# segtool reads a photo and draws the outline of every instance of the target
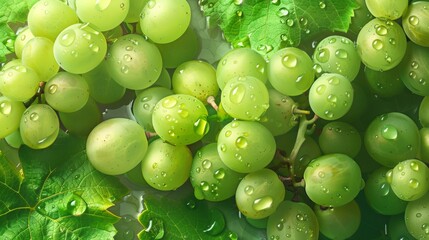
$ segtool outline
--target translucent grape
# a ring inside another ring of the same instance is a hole
[[[14,148],[19,149],[22,144],[23,144],[19,129],[17,129],[17,130],[5,137],[4,139],[8,145]],[[16,122],[19,124],[19,121]]]
[[[59,71],[59,66],[54,57],[53,51],[54,45],[52,41],[47,38],[41,37],[35,37],[28,41],[24,47],[22,51],[22,64],[28,67],[33,69],[39,76],[42,81],[47,81]]]
[[[223,127],[219,134],[217,144],[219,156],[224,164],[236,172],[247,173],[256,171],[265,167],[270,163],[274,156],[276,148],[275,140],[269,130],[257,122],[235,120]]]
[[[75,135],[84,137],[88,136],[92,129],[100,123],[102,119],[102,114],[97,105],[95,101],[91,98],[89,98],[85,105],[77,111],[69,113],[59,112],[59,117],[61,122],[67,130],[70,133]]]
[[[405,86],[401,79],[400,74],[401,71],[399,67],[394,68],[386,71],[379,71],[373,70],[367,67],[365,67],[364,71],[366,80],[371,91],[381,97],[386,97],[384,98],[392,97],[396,96],[402,93],[405,88]]]
[[[406,0],[366,0],[366,5],[369,10],[371,14],[378,18],[384,18],[392,20],[395,20],[399,18],[403,15],[406,10],[408,6],[408,1]]]
[[[336,121],[334,122],[330,122],[324,126],[321,133],[319,137],[319,144],[320,148],[324,154],[335,153],[340,153],[345,154],[353,158],[356,157],[360,150],[361,149],[362,141],[361,137],[358,131],[354,126],[349,124],[345,122]]]
[[[30,30],[31,29],[27,26],[23,28],[19,30],[18,29],[17,37],[14,44],[15,55],[19,58],[23,57],[22,56],[22,50],[27,42],[33,38],[34,38],[34,36]]]
[[[157,134],[164,140],[174,145],[187,145],[198,141],[209,131],[209,125],[207,118],[208,113],[203,103],[196,98],[189,95],[181,94],[174,94],[161,99],[155,106],[152,115],[152,121],[153,127]]]
[[[129,9],[126,17],[124,20],[124,22],[129,23],[136,23],[139,21],[140,17],[140,15],[144,7],[147,3],[150,0],[129,0]]]
[[[129,171],[138,165],[144,157],[148,149],[148,142],[143,127],[142,127],[134,121],[123,118],[114,118],[103,121],[92,130],[88,136],[86,144],[86,152],[89,160],[93,167],[104,174],[113,175],[123,174]]]
[[[240,182],[237,188],[235,196],[237,206],[241,213],[247,217],[255,219],[260,219],[268,217],[275,212],[279,204],[284,200],[285,194],[285,189],[283,184],[279,179],[276,173],[269,169],[264,168],[246,175]]]
[[[106,31],[114,28],[124,21],[128,13],[129,8],[130,4],[129,0],[75,0],[76,8],[76,12],[79,18],[83,22],[88,22],[95,26],[96,29],[100,31]]]
[[[429,29],[426,27],[429,21],[428,8],[429,10],[429,3],[426,1],[415,1],[410,4],[407,9],[402,18],[402,26],[408,38],[413,42],[421,46],[429,47]]]
[[[21,102],[12,100],[4,96],[0,96],[0,126],[2,126],[0,129],[0,139],[4,138],[7,136],[11,134],[19,128],[20,122],[21,117],[25,110],[25,105]]]
[[[405,216],[405,223],[407,228],[409,232],[414,238],[419,239],[427,239],[429,232],[429,215],[427,210],[429,207],[429,193],[428,193],[417,200],[409,202],[406,208],[404,218]]]
[[[429,63],[429,48],[420,46],[410,41],[407,45],[406,53],[403,59],[398,67],[400,77],[405,86],[412,92],[418,95],[423,96],[429,96],[429,83],[426,81],[429,81],[429,69],[426,67]]]
[[[429,127],[429,97],[424,97],[421,102],[419,106],[418,113],[419,120],[420,124],[424,127]]]
[[[49,105],[43,104],[33,104],[25,110],[23,114],[21,119],[19,128],[23,143],[31,148],[36,149],[42,149],[47,147],[53,144],[57,137],[59,133],[59,120],[56,113]]]
[[[164,191],[174,190],[184,184],[189,177],[192,163],[192,154],[187,146],[175,146],[163,141],[162,139],[157,139],[150,143],[148,150],[142,162],[142,174],[147,183],[153,188]]]
[[[12,100],[21,101],[25,101],[29,99],[36,93],[39,86],[40,80],[39,76],[35,71],[28,67],[18,64],[18,65],[4,69],[0,73],[0,93]]]
[[[400,239],[405,240],[410,239],[414,239],[414,237],[409,233],[407,228],[406,226],[404,214],[398,214],[400,215],[391,216],[389,219],[387,227],[387,236],[391,239]]]

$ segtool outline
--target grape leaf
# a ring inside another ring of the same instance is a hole
[[[114,177],[104,175],[95,170],[88,161],[84,148],[84,141],[64,134],[59,136],[55,143],[49,148],[41,150],[34,150],[24,146],[19,150],[19,154],[23,170],[23,177],[16,173],[4,155],[0,153],[0,193],[2,197],[0,203],[0,236],[4,239],[112,239],[117,232],[113,224],[117,222],[119,218],[106,210],[112,206],[114,201],[123,197],[129,191]]]
[[[192,192],[188,191],[191,187],[186,190],[182,188],[164,195],[158,194],[145,194],[144,199],[144,209],[138,218],[139,222],[143,225],[143,229],[138,235],[139,239],[144,240],[162,239],[175,240],[189,239],[196,240],[219,240],[230,239],[228,236],[231,232],[221,227],[221,232],[215,235],[216,224],[222,225],[222,223],[213,221],[213,219],[220,219],[213,216],[216,211],[208,207],[207,201],[202,201],[194,202]],[[224,220],[222,215],[221,220]]]
[[[2,0],[0,3],[0,63],[6,61],[6,56],[12,52],[13,46],[10,46],[16,36],[15,32],[11,28],[8,24],[15,23],[24,23],[26,20],[28,12],[32,5],[33,5],[39,0]]]
[[[303,40],[323,31],[339,31],[346,32],[351,21],[351,17],[354,16],[354,9],[358,7],[356,1],[352,0],[199,0],[205,15],[209,17],[211,23],[217,23],[223,31],[226,40],[231,43],[234,47],[245,47],[249,46],[264,55],[269,56],[277,50],[289,46],[298,46]]]

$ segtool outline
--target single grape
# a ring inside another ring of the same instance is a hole
[[[223,56],[220,60],[216,70],[217,82],[220,89],[223,90],[229,80],[233,79],[233,78],[250,76],[255,78],[265,83],[267,82],[266,62],[262,56],[257,52],[249,48],[237,48],[232,50]]]
[[[195,155],[193,160],[190,174],[190,178],[194,191],[195,197],[198,199],[205,199],[209,201],[222,201],[235,195],[236,190],[239,183],[245,174],[235,172],[226,166],[221,160],[217,151],[217,147],[216,143],[212,143],[206,145],[199,149]]]
[[[414,238],[409,232],[406,226],[404,214],[398,214],[400,215],[391,216],[388,222],[387,229],[387,236],[391,239],[409,240],[413,240]]]
[[[154,132],[152,121],[152,115],[155,105],[163,98],[173,94],[172,90],[162,87],[150,87],[138,93],[136,98],[133,103],[133,114],[136,119],[136,121],[146,129],[146,131]]]
[[[45,104],[33,104],[25,110],[23,114],[21,119],[19,128],[23,143],[29,147],[35,149],[41,149],[46,148],[53,144],[57,137],[59,133],[59,121],[58,117],[56,113],[49,105]]]
[[[336,207],[344,205],[354,199],[362,188],[363,186],[363,182],[360,169],[356,162],[348,156],[343,154],[326,154],[315,159],[309,164],[304,173],[305,186],[305,190],[309,198],[318,205],[325,206]]]
[[[73,112],[77,111],[83,107],[87,103],[89,96],[89,87],[87,83],[83,77],[79,75],[66,72],[59,72],[48,81],[45,85],[44,90],[46,102],[53,108],[58,111],[63,112]]]
[[[385,71],[379,71],[373,70],[367,67],[365,67],[364,71],[365,75],[365,79],[368,84],[369,89],[374,93],[382,97],[387,98],[396,96],[402,93],[405,88],[405,86],[400,77],[400,67],[396,67],[392,69]]]
[[[306,52],[298,48],[292,47],[287,47],[279,50],[272,55],[267,66],[267,73],[269,81],[273,87],[275,89],[281,93],[290,96],[296,96],[301,94],[308,90],[314,81],[313,62]]]
[[[269,107],[269,94],[267,88],[264,83],[256,78],[249,76],[245,77],[237,77],[229,80],[227,84],[222,91],[221,98],[221,103],[223,108],[231,117],[236,118],[242,120],[254,120],[258,121],[262,115]]]
[[[235,120],[225,125],[219,133],[217,144],[219,156],[224,164],[236,172],[245,173],[254,172],[267,166],[272,160],[275,154],[276,146],[274,138],[270,132],[264,126],[257,122]]]
[[[348,203],[344,205],[337,207],[325,207],[317,205],[314,206],[314,210],[317,220],[319,224],[320,232],[325,236],[331,239],[348,239],[357,231],[361,221],[361,215],[359,205],[353,200]]]
[[[71,25],[78,23],[79,21],[78,17],[73,9],[72,9],[64,3],[60,1],[54,0],[46,0],[42,1],[38,1],[31,7],[27,17],[28,26],[34,36],[42,37],[46,37],[52,41],[54,41],[61,31]]]
[[[170,75],[167,69],[163,68],[159,77],[156,81],[152,86],[157,86],[164,87],[168,89],[170,89],[172,88],[172,84]],[[135,90],[138,91],[140,90]]]
[[[24,47],[22,51],[22,64],[36,71],[42,81],[47,81],[59,71],[59,66],[54,57],[54,51],[53,53],[54,43],[47,38],[41,37],[35,37],[28,41]]]
[[[330,122],[323,127],[322,131],[319,136],[319,144],[320,148],[324,154],[335,153],[340,153],[345,154],[353,158],[356,157],[360,150],[361,149],[362,141],[361,137],[357,129],[352,125],[345,122],[336,121],[334,122]]]
[[[302,202],[294,202],[286,200],[280,203],[276,211],[268,218],[267,229],[267,236],[271,239],[281,240],[298,239],[315,240],[319,239],[319,224],[315,214],[309,206]]]
[[[134,90],[147,88],[154,84],[160,75],[162,70],[162,60],[160,52],[154,44],[147,41],[143,36],[135,34],[128,34],[117,39],[110,47],[106,57],[107,65],[107,69],[111,77],[120,85],[126,88],[132,89]]]
[[[378,18],[383,18],[393,20],[395,20],[399,18],[403,15],[406,10],[408,6],[408,1],[406,0],[366,0],[366,5],[369,10],[371,14]]]
[[[402,26],[406,34],[411,41],[421,46],[429,47],[429,29],[426,27],[429,21],[429,13],[428,15],[429,7],[429,2],[425,1],[415,1],[410,4],[407,9],[402,18]]]
[[[141,166],[143,177],[149,185],[156,189],[164,191],[174,190],[183,185],[190,175],[192,160],[192,154],[187,146],[175,146],[163,141],[163,140],[159,138],[150,143],[148,150],[142,162],[142,166]]]
[[[31,98],[36,93],[39,86],[40,81],[41,81],[38,75],[34,70],[19,63],[18,65],[4,69],[0,73],[0,93],[12,100],[21,101],[25,101]]]
[[[317,45],[313,54],[313,60],[316,65],[316,70],[320,68],[322,71],[317,73],[337,73],[342,75],[346,77],[349,81],[353,81],[356,77],[360,69],[361,61],[354,44],[351,40],[345,37],[341,36],[334,35],[325,38],[321,41]]]
[[[398,65],[404,56],[407,47],[406,44],[406,36],[399,24],[390,20],[375,18],[366,24],[359,33],[357,39],[357,51],[363,63],[370,68],[377,71],[385,71],[393,68]]]
[[[394,193],[401,199],[405,201],[413,201],[418,199],[426,194],[429,190],[429,169],[422,161],[415,159],[408,159],[400,162],[390,171],[386,175],[387,180],[391,186]]]
[[[7,144],[12,147],[18,149],[23,143],[22,138],[20,134],[20,130],[18,128],[17,130],[10,134],[4,138]],[[19,123],[19,121],[16,122]]]
[[[247,217],[255,219],[260,219],[268,217],[275,212],[279,204],[284,200],[285,194],[285,189],[283,184],[280,180],[275,172],[269,169],[264,168],[246,175],[240,182],[237,188],[235,196],[237,206],[241,213]]]
[[[364,138],[364,144],[370,156],[376,161],[382,165],[388,167],[393,167],[398,163],[406,159],[416,158],[420,148],[420,140],[419,131],[413,120],[406,115],[398,112],[392,112],[378,116],[373,120],[367,127]]]
[[[85,105],[77,111],[69,113],[59,112],[59,117],[61,122],[69,133],[79,136],[83,137],[87,137],[93,128],[97,126],[102,120],[102,114],[97,105],[95,101],[91,98],[89,98]]]
[[[22,56],[22,51],[24,47],[27,42],[35,37],[28,26],[27,26],[23,28],[19,30],[18,30],[16,39],[14,45],[15,55],[19,58],[23,57]]]
[[[150,39],[154,42],[162,44],[169,43],[176,40],[181,36],[182,36],[190,24],[191,16],[191,10],[187,0],[149,0],[143,9],[140,16],[140,24],[142,32]]]
[[[152,115],[152,122],[155,132],[164,140],[174,145],[186,145],[194,143],[201,139],[209,131],[209,125],[207,119],[208,113],[203,103],[193,96],[182,94],[175,94],[162,98],[155,106]]]
[[[114,28],[124,21],[127,15],[129,10],[130,4],[129,0],[111,0],[107,1],[93,0],[75,0],[76,8],[76,12],[79,18],[83,22],[88,22],[95,26],[96,29],[100,31],[106,31]]]
[[[420,159],[422,161],[426,163],[429,163],[429,128],[425,127],[424,127],[419,130],[419,131],[421,139]]]
[[[419,239],[427,239],[429,234],[429,215],[427,210],[429,207],[429,192],[422,197],[414,201],[408,203],[404,214],[406,227],[408,231],[414,238]]]
[[[320,117],[327,120],[335,120],[345,115],[349,110],[353,102],[353,88],[349,80],[345,77],[339,74],[333,73],[325,73],[316,80],[310,89],[309,96],[309,101],[311,109]]]
[[[124,22],[129,23],[135,23],[139,22],[140,16],[141,13],[144,7],[147,3],[150,0],[129,0],[129,8],[126,18],[125,16]]]
[[[5,64],[2,66],[1,66],[2,68],[0,69],[4,70],[8,69],[8,68],[22,65],[22,60],[18,58],[19,59],[13,59],[9,61]]]
[[[0,129],[0,139],[4,138],[11,134],[19,128],[21,117],[25,110],[25,105],[21,102],[12,100],[4,96],[0,96],[0,126],[2,126]]]
[[[384,167],[380,167],[371,173],[365,182],[365,186],[364,191],[366,199],[369,205],[376,211],[381,214],[386,215],[394,215],[399,214],[404,212],[406,207],[407,203],[406,201],[402,200],[396,196],[387,180],[386,173],[390,170]]]
[[[86,151],[88,159],[94,168],[103,173],[109,175],[117,175],[126,173],[138,165],[145,156],[148,149],[148,141],[147,141],[144,129],[134,121],[123,118],[114,118],[103,121],[92,130],[88,136],[86,144]]]
[[[429,97],[424,97],[421,101],[420,106],[419,104],[418,115],[420,124],[424,127],[429,127]]]
[[[63,69],[71,73],[80,74],[88,72],[98,66],[105,57],[107,50],[107,45],[105,36],[88,23],[77,23],[66,28],[59,34],[54,43],[54,55],[57,62]]]
[[[259,122],[263,125],[269,129],[273,136],[281,135],[286,133],[296,126],[298,123],[298,116],[294,112],[298,106],[298,105],[290,96],[284,95],[277,91],[271,88],[268,89],[269,95],[269,106],[267,110],[260,118]]]
[[[206,62],[199,60],[191,60],[183,63],[176,68],[172,77],[172,84],[174,93],[179,94],[187,94],[195,97],[204,103],[207,103],[207,98],[210,96],[217,96],[219,89],[216,80],[216,71],[213,66]]]

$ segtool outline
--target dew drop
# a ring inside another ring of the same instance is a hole
[[[246,93],[246,87],[242,84],[240,83],[235,86],[230,93],[230,101],[236,104],[240,104],[244,98],[244,97]]]
[[[70,30],[71,31],[66,32],[60,39],[59,41],[61,44],[62,45],[66,47],[70,46],[75,40],[75,36],[76,38],[75,32]]]
[[[395,126],[387,125],[383,127],[381,131],[381,135],[386,139],[390,140],[394,140],[397,139],[398,135],[398,131]]]
[[[232,131],[228,130],[225,132],[225,137],[228,137],[232,135]]]
[[[324,112],[324,113],[326,117],[331,118],[335,117],[334,116],[334,115],[331,111],[327,110]]]
[[[327,98],[328,102],[335,103],[336,103],[338,99],[337,98],[334,94],[329,94]]]
[[[390,192],[390,188],[389,184],[385,183],[383,183],[380,187],[380,192],[382,196],[388,196],[389,192]]]
[[[242,5],[243,1],[244,0],[234,0],[234,4],[238,6],[241,5]]]
[[[37,121],[39,119],[39,115],[36,113],[34,112],[30,114],[30,120],[35,121]]]
[[[327,49],[325,48],[321,48],[320,47],[319,52],[316,57],[318,61],[323,62],[321,63],[325,63],[329,61],[330,55],[330,51]]]
[[[419,24],[419,19],[418,17],[413,15],[414,16],[410,16],[408,20],[411,25],[415,26]]]
[[[48,91],[50,94],[55,94],[57,92],[58,86],[55,84],[51,84],[53,85],[49,86]]]
[[[205,117],[200,117],[194,124],[194,132],[199,135],[202,136],[206,135],[208,133],[209,129],[209,124]]]
[[[248,142],[246,138],[242,136],[241,136],[237,138],[235,142],[236,147],[240,149],[246,148],[248,146]]]
[[[285,67],[292,68],[296,67],[298,62],[298,60],[295,55],[287,54],[282,58],[282,63]]]
[[[320,178],[324,178],[325,177],[325,173],[323,171],[319,171],[318,174],[318,175]]]
[[[128,66],[125,65],[121,67],[121,72],[125,74],[126,74],[130,71],[129,70]]]
[[[336,77],[333,77],[329,79],[328,82],[330,85],[338,85],[340,83],[340,79]]]
[[[319,8],[321,9],[325,9],[326,7],[326,3],[324,1],[320,1],[319,4]]]
[[[377,50],[381,50],[383,48],[383,44],[381,40],[377,39],[373,41],[372,44],[373,48]]]
[[[12,106],[9,102],[5,101],[1,103],[0,106],[0,112],[4,115],[8,115],[10,114],[12,110]]]
[[[323,95],[324,94],[327,87],[325,87],[327,86],[323,84],[321,85],[316,88],[316,92],[320,95]]]
[[[413,69],[418,69],[419,67],[419,66],[418,62],[414,61],[412,61],[411,66]]]
[[[243,16],[243,12],[241,10],[237,10],[236,13],[236,14],[238,17],[242,17]]]
[[[348,55],[347,51],[343,49],[338,49],[335,53],[336,56],[341,59],[347,59]]]
[[[289,12],[288,9],[287,9],[283,7],[284,8],[280,8],[277,13],[277,16],[282,17],[288,16]]]
[[[210,169],[210,168],[212,165],[211,161],[207,159],[205,159],[204,161],[203,159],[202,166],[205,170],[206,169]]]
[[[175,107],[178,101],[177,100],[175,97],[168,97],[163,100],[161,104],[162,104],[162,106],[169,109]]]
[[[292,27],[294,24],[294,20],[292,19],[287,19],[286,24],[290,27]]]
[[[147,7],[150,9],[154,8],[156,5],[156,1],[152,0],[151,0],[147,2]]]
[[[96,0],[95,5],[97,9],[97,10],[102,11],[106,10],[109,6],[111,2],[111,0]]]
[[[79,196],[75,194],[72,194],[68,200],[67,203],[67,211],[74,216],[79,216],[83,214],[86,210],[87,209],[87,205],[85,201]]]
[[[220,146],[220,150],[223,152],[226,152],[227,148],[225,144],[223,144]]]
[[[410,163],[410,168],[414,171],[418,172],[419,171],[419,167],[418,163],[417,163],[413,161]]]
[[[204,191],[209,191],[210,186],[209,185],[206,181],[201,181],[200,184],[201,189]]]
[[[254,188],[251,186],[246,186],[244,190],[245,194],[250,196],[251,195],[254,193]]]
[[[272,207],[273,201],[272,197],[268,196],[264,196],[266,197],[259,198],[255,200],[254,199],[253,205],[253,209],[256,211],[261,211],[269,209]]]
[[[376,26],[376,33],[381,36],[385,36],[388,32],[387,28],[385,26],[381,25],[380,24],[377,28]]]
[[[225,170],[222,168],[219,169],[214,172],[214,178],[218,180],[220,180],[224,179],[225,175]]]
[[[419,187],[419,181],[413,178],[411,178],[408,183],[409,183],[409,185],[411,188],[416,189]]]

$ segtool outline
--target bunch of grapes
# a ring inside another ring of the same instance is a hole
[[[0,137],[15,149],[24,144],[36,150],[51,146],[61,130],[85,138],[87,156],[94,168],[107,175],[139,174],[149,186],[162,191],[176,190],[188,181],[192,184],[196,199],[217,202],[233,198],[239,211],[253,224],[266,229],[268,239],[319,239],[320,235],[333,239],[345,239],[354,235],[365,220],[361,208],[369,208],[377,214],[390,217],[388,233],[392,240],[410,235],[418,239],[429,239],[429,96],[429,2],[398,0],[360,0],[348,34],[324,34],[315,36],[312,47],[286,47],[265,58],[252,48],[234,48],[214,64],[197,59],[201,49],[200,39],[190,24],[191,10],[187,0],[73,0],[66,3],[56,0],[40,0],[30,10],[26,26],[20,29],[15,44],[15,58],[3,65],[0,74]],[[114,118],[103,120],[103,109],[129,104],[132,111],[131,118]],[[358,195],[365,197],[364,203],[356,201]]]

